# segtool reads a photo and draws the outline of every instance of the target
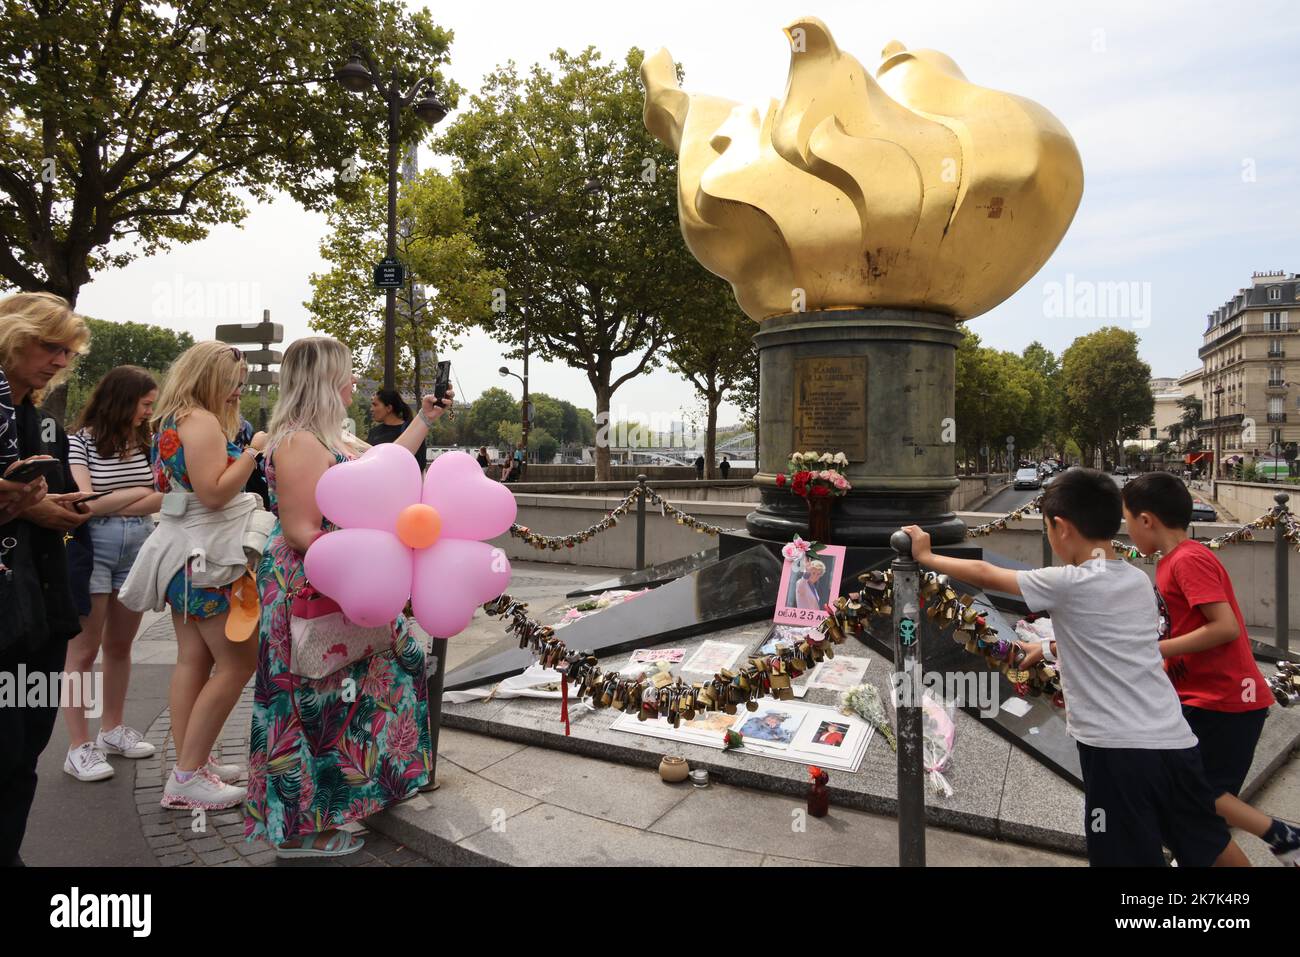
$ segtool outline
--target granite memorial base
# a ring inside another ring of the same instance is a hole
[[[926,823],[933,826],[1076,853],[1084,852],[1082,789],[1044,764],[1042,758],[1017,747],[989,723],[958,709],[954,717],[956,734],[951,766],[943,772],[954,792],[948,797],[927,789]],[[445,726],[629,765],[654,768],[665,754],[684,757],[692,768],[706,768],[713,780],[790,796],[792,808],[803,804],[807,791],[807,771],[802,765],[612,730],[617,713],[569,701],[571,735],[566,736],[559,701],[519,698],[442,705]],[[857,773],[831,772],[830,787],[831,815],[837,805],[886,814],[896,814],[896,757],[881,734],[874,735]],[[1274,709],[1270,713],[1242,794],[1246,801],[1287,759],[1291,750],[1300,745],[1300,709]],[[670,642],[669,647],[685,649],[686,661],[705,640],[737,643],[753,653],[768,635],[767,622],[755,621]],[[891,664],[871,646],[849,640],[836,653],[870,659],[865,678],[887,697]],[[837,704],[838,692],[810,688],[803,700],[818,704]],[[1034,738],[1033,729],[1040,713],[1032,710],[1024,719],[1023,737]],[[617,668],[631,652],[609,656],[607,664]]]

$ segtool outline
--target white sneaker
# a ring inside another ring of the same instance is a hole
[[[96,781],[111,778],[115,772],[101,751],[90,741],[74,749],[70,749],[65,760],[64,771],[81,781]]]
[[[106,754],[114,754],[133,759],[149,757],[156,752],[156,746],[143,740],[143,736],[135,729],[123,724],[106,732],[102,729],[96,737],[96,746]]]
[[[175,768],[170,774],[160,803],[163,808],[186,809],[200,808],[208,810],[219,810],[234,807],[242,803],[246,796],[246,789],[224,783],[205,767],[196,771],[185,783],[177,782]]]
[[[215,754],[210,754],[205,768],[225,784],[235,784],[243,773],[243,769],[235,764],[219,764]]]

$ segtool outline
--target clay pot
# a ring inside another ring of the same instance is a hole
[[[689,766],[684,758],[672,756],[664,756],[661,760],[659,771],[662,780],[668,783],[679,783],[687,779],[689,771]]]

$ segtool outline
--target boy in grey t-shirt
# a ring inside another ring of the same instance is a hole
[[[1204,774],[1195,738],[1183,716],[1177,695],[1164,673],[1158,644],[1158,611],[1151,583],[1141,571],[1116,558],[1110,543],[1122,520],[1121,496],[1113,479],[1101,472],[1081,468],[1063,474],[1044,492],[1042,509],[1052,550],[1065,566],[1019,572],[976,561],[933,555],[928,534],[915,526],[906,527],[918,563],[981,588],[1022,595],[1032,611],[1050,612],[1056,641],[1024,648],[1017,643],[1021,668],[1030,668],[1045,656],[1059,655],[1068,729],[1079,747],[1085,794],[1085,833],[1090,864],[1097,866],[1164,866],[1162,845],[1171,848],[1181,866],[1249,866],[1214,807],[1214,798]]]

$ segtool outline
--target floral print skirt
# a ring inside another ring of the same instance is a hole
[[[429,781],[431,758],[424,651],[401,616],[394,623],[394,647],[383,654],[364,659],[315,682],[289,672],[291,597],[304,580],[301,557],[286,544],[277,522],[261,562],[258,576],[261,616],[250,746],[248,795],[244,807],[245,837],[279,844],[297,836],[332,828],[366,817],[405,798]]]

